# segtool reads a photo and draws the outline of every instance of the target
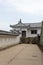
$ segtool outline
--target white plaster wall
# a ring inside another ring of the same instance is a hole
[[[36,37],[38,33],[40,36],[41,32],[41,28],[36,28],[28,30],[28,37]],[[31,30],[37,30],[37,34],[31,34]]]
[[[26,38],[29,37],[36,37],[38,33],[40,36],[41,30],[41,28],[30,28],[29,30],[26,28],[21,28],[21,31],[26,31]],[[31,30],[37,30],[37,34],[31,34]],[[20,28],[19,28],[15,28],[13,29],[20,30]]]
[[[26,37],[28,37],[28,33],[27,28],[20,28],[22,29],[18,28],[14,28],[13,30],[19,30],[20,32],[25,31],[26,31]],[[22,34],[21,35],[22,37]]]
[[[26,38],[30,37],[29,36],[29,31],[27,29],[26,34]]]
[[[20,40],[21,35],[20,35],[16,37],[0,37],[0,49],[7,47],[12,45],[17,44],[21,41]]]
[[[20,30],[20,28],[13,28],[13,30]]]
[[[39,29],[37,29],[37,34],[39,34],[40,36],[41,32],[41,28]]]

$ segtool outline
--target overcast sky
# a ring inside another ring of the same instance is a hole
[[[19,20],[21,18],[23,23],[28,23],[33,22],[33,23],[37,22],[41,22],[43,19],[43,0],[0,0],[0,29],[5,30],[9,30],[10,29],[9,25],[12,24],[16,24]]]

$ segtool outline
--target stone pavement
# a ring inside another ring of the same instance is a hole
[[[43,60],[42,53],[37,45],[33,44],[35,45],[31,44],[20,44],[15,46],[14,46],[8,49],[1,51],[0,52],[0,65],[43,65],[42,62],[43,62],[42,58]]]

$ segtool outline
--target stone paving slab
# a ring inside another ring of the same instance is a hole
[[[3,51],[0,51],[0,65],[43,65],[42,62],[43,61],[42,58],[42,53],[37,45],[29,44],[22,44],[15,46]]]

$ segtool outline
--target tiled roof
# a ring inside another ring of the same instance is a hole
[[[13,25],[11,25],[9,26],[13,28],[18,27],[41,27],[42,25],[41,21],[40,23],[23,23],[22,24],[21,19],[20,20],[17,24]]]
[[[14,34],[18,34],[18,36],[20,32],[16,30],[9,30]]]
[[[14,25],[10,25],[10,27],[20,27],[21,26],[22,27],[26,25],[24,24],[20,22],[20,23]]]
[[[42,25],[41,21],[40,23],[20,23],[15,25],[11,25],[9,26],[14,28],[15,27],[21,26],[24,27],[22,26],[26,27],[30,27],[28,26],[33,27],[41,27]]]
[[[30,25],[30,27],[41,27],[42,25],[41,21],[40,23],[23,23],[27,26]]]
[[[19,35],[17,33],[13,33],[9,31],[0,30],[0,35]]]

